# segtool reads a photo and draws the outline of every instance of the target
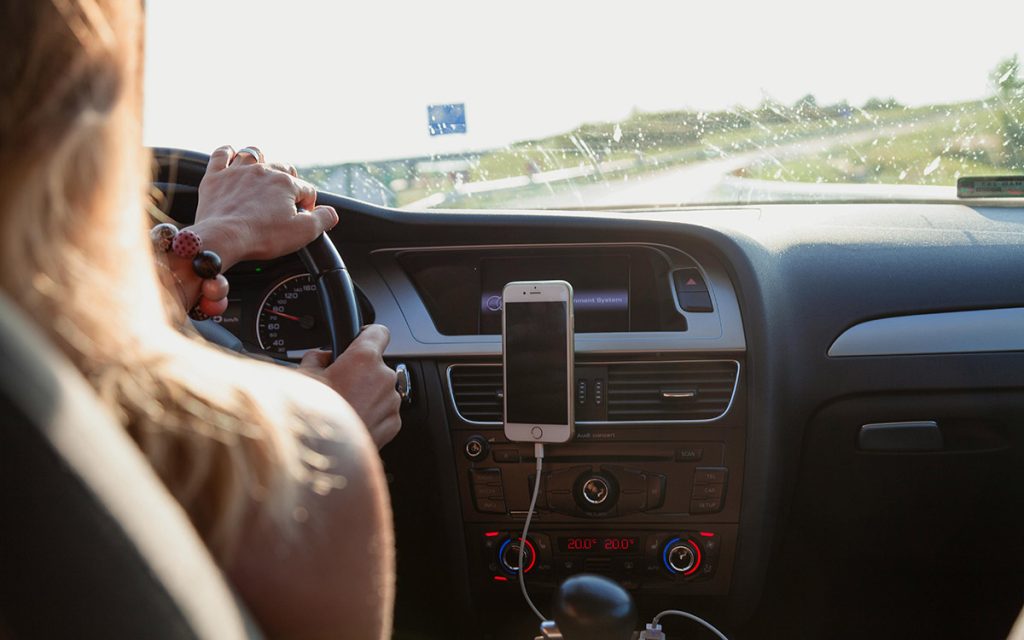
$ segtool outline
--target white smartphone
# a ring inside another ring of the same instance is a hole
[[[502,344],[504,379],[504,432],[509,440],[522,442],[565,443],[574,437],[574,407],[572,391],[572,378],[574,370],[574,319],[572,286],[566,281],[509,282],[502,292]]]

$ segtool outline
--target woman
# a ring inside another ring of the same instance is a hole
[[[143,210],[149,162],[141,144],[141,7],[121,0],[3,0],[0,27],[0,278],[5,294],[21,306],[76,365],[139,445],[187,513],[227,576],[268,635],[292,637],[388,637],[393,596],[393,560],[390,506],[376,448],[396,433],[397,405],[379,357],[387,338],[384,328],[370,328],[343,358],[325,369],[318,355],[305,364],[333,388],[309,376],[222,352],[185,336],[178,328],[202,290],[202,281],[174,257],[154,255]],[[236,154],[224,147],[213,154],[193,231],[222,258],[225,270],[238,260],[270,257],[294,251],[338,220],[330,207],[316,207],[313,189],[277,166],[260,163],[256,153]],[[352,391],[371,430],[337,391]]]

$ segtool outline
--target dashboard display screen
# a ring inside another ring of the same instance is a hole
[[[625,255],[607,255],[597,256],[577,255],[572,257],[558,258],[539,256],[524,258],[484,258],[480,260],[481,284],[480,307],[480,334],[496,334],[501,332],[502,289],[510,281],[565,280],[572,285],[574,292],[575,328],[577,333],[630,331],[630,257]]]
[[[566,302],[509,303],[506,312],[505,356],[506,360],[507,420],[511,423],[568,424],[568,362],[567,309]]]
[[[558,537],[558,549],[564,553],[582,553],[591,552],[599,554],[624,554],[639,553],[640,548],[638,536],[575,536],[573,537]]]

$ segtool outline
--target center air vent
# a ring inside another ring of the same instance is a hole
[[[458,414],[467,422],[484,423],[502,423],[503,413],[503,378],[501,365],[454,365],[449,368],[448,373],[450,390]]]
[[[729,360],[692,360],[684,361],[591,363],[578,362],[579,371],[586,371],[591,381],[596,376],[606,380],[607,392],[606,420],[579,420],[579,424],[663,422],[709,422],[724,416],[731,404],[739,377],[739,363]],[[503,416],[502,371],[499,364],[466,364],[449,366],[448,371],[449,390],[458,415],[466,422],[501,425]]]
[[[607,365],[608,420],[612,422],[677,421],[713,421],[725,414],[731,403],[738,377],[738,363],[734,361],[679,361],[667,362],[614,363]]]

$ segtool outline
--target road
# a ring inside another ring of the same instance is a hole
[[[903,186],[858,184],[854,185],[789,183],[738,178],[732,174],[745,166],[772,160],[780,162],[803,156],[819,155],[837,146],[854,145],[875,139],[906,134],[934,121],[923,120],[918,122],[873,129],[842,133],[741,152],[725,158],[694,162],[677,168],[631,176],[621,179],[581,184],[551,184],[547,193],[537,193],[535,188],[517,198],[510,192],[509,199],[500,204],[511,208],[564,208],[660,205],[680,205],[710,202],[741,202],[752,201],[892,197],[896,188],[906,197],[906,190]],[[948,187],[925,187],[912,187],[916,197],[948,197],[956,191]]]

